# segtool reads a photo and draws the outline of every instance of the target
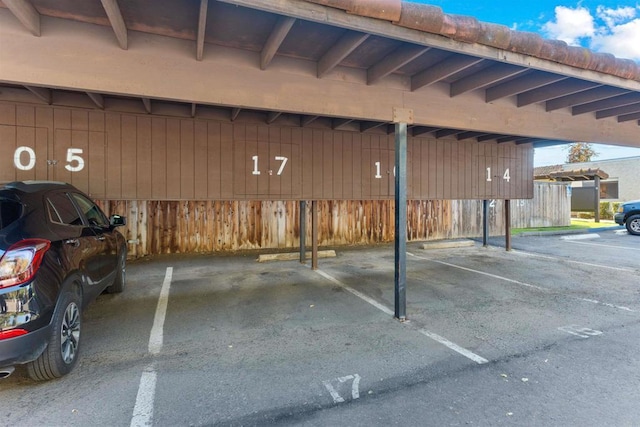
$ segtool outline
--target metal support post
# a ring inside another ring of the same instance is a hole
[[[300,201],[299,223],[300,245],[300,263],[305,264],[306,262],[306,201]]]
[[[483,200],[483,247],[488,247],[489,222],[489,201],[487,200]]]
[[[509,251],[511,250],[511,215],[510,200],[504,200],[505,206],[505,238],[506,250]]]
[[[395,123],[395,168],[396,172],[395,181],[395,272],[394,276],[395,288],[395,317],[402,321],[406,320],[406,251],[407,229],[407,172],[406,168],[407,158],[407,123]]]
[[[312,202],[312,270],[318,270],[318,203],[315,199]]]
[[[595,221],[596,223],[600,223],[600,176],[596,175],[594,178],[595,203],[595,208],[594,206],[595,212],[594,211],[595,216]]]

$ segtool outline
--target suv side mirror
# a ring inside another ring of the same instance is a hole
[[[125,226],[126,224],[126,217],[118,215],[111,215],[109,219],[110,225],[114,227]]]

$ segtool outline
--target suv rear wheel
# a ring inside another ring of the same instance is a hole
[[[81,303],[80,298],[75,292],[67,291],[61,295],[53,316],[51,336],[47,347],[37,359],[27,365],[27,371],[30,378],[37,381],[48,380],[61,377],[69,373],[74,368],[79,356],[80,335],[81,327]]]

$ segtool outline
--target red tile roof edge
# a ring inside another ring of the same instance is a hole
[[[396,0],[304,0],[310,2],[344,10],[348,13],[377,19],[386,20],[403,27],[444,36],[464,43],[476,43],[535,57],[582,69],[603,73],[630,80],[640,81],[640,65],[633,60],[620,58],[608,53],[595,52],[583,47],[569,46],[565,41],[546,39],[535,33],[512,30],[505,26],[497,24],[482,22],[471,16],[445,14],[439,6]]]

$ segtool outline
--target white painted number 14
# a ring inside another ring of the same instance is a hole
[[[508,167],[503,174],[503,179],[508,182],[510,182],[510,171]],[[490,182],[492,181],[491,168],[492,167],[488,167],[486,168],[487,174],[487,181]]]

